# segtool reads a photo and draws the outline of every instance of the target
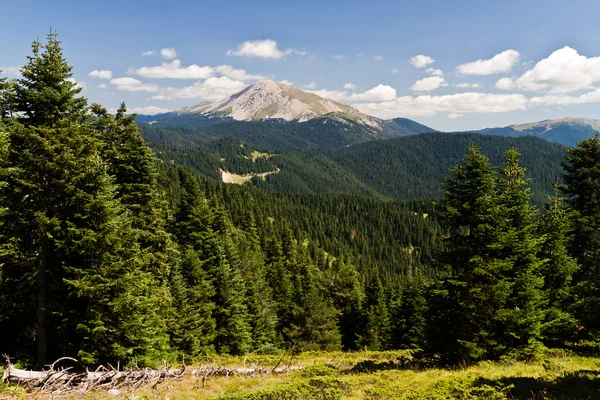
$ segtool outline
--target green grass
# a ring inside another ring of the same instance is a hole
[[[302,365],[304,369],[281,375],[249,377],[236,376],[212,378],[203,383],[191,377],[163,383],[155,389],[144,388],[132,393],[123,394],[120,398],[151,399],[287,400],[388,399],[533,399],[600,399],[600,358],[576,356],[563,353],[558,353],[530,362],[483,362],[468,367],[449,369],[424,367],[423,363],[414,360],[409,352],[392,352],[318,353],[305,353],[291,359],[286,356],[281,364]],[[280,358],[276,355],[262,356],[254,355],[246,358],[226,357],[199,361],[206,365],[241,366],[274,366]],[[31,398],[31,394],[27,395],[14,387],[6,386],[0,392],[0,398]],[[107,394],[100,392],[86,395],[90,399],[100,399],[109,398]]]

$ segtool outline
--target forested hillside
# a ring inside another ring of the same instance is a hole
[[[452,134],[435,132],[370,142],[337,149],[317,152],[278,152],[266,146],[260,146],[244,142],[237,138],[220,138],[200,146],[180,147],[168,137],[149,136],[149,142],[161,159],[193,169],[203,175],[217,180],[221,179],[219,168],[237,174],[257,173],[279,169],[278,174],[272,174],[263,179],[257,178],[248,184],[272,192],[286,192],[319,194],[330,193],[356,194],[384,200],[428,200],[440,198],[443,192],[440,184],[450,167],[460,159],[469,143],[474,142],[479,144],[484,152],[489,155],[493,165],[501,166],[504,148],[516,147],[523,155],[523,164],[532,180],[533,201],[540,206],[545,202],[547,193],[553,192],[552,186],[562,180],[559,163],[563,158],[566,150],[564,146],[533,137],[512,138],[473,134]],[[251,157],[253,152],[263,157]]]
[[[358,350],[421,349],[431,365],[459,365],[481,360],[528,359],[549,346],[576,350],[597,348],[600,295],[597,285],[600,248],[599,232],[600,140],[594,136],[569,149],[534,139],[515,139],[433,133],[318,153],[288,152],[227,138],[205,144],[203,149],[182,148],[193,142],[159,142],[160,129],[147,137],[161,159],[151,150],[123,103],[115,114],[81,96],[54,32],[44,44],[36,41],[18,80],[0,79],[0,350],[22,364],[41,368],[60,356],[78,357],[87,368],[103,363],[146,366],[186,356],[188,360],[219,354],[243,355],[256,351]],[[252,187],[220,183],[211,168],[216,165],[238,171],[282,169]],[[271,177],[285,177],[284,170],[299,171],[283,183],[263,191]],[[538,197],[551,193],[543,208],[533,206],[533,190]],[[565,180],[553,192],[550,187],[563,174]],[[442,184],[442,196],[433,183]]]

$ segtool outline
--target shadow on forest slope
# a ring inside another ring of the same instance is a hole
[[[574,400],[588,399],[593,400],[600,399],[600,371],[594,370],[580,370],[578,371],[570,372],[552,379],[551,377],[538,378],[528,377],[507,377],[494,380],[483,378],[478,378],[473,384],[474,387],[486,386],[508,388],[508,398],[522,400],[547,399]]]

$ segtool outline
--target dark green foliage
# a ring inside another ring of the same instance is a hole
[[[504,346],[509,349],[520,349],[534,345],[540,334],[540,325],[544,315],[544,295],[542,290],[544,283],[541,268],[542,262],[538,257],[542,240],[538,237],[537,212],[530,204],[531,192],[528,186],[529,179],[525,179],[525,169],[519,166],[520,153],[514,148],[506,151],[503,172],[500,177],[499,190],[499,205],[503,210],[506,220],[500,240],[501,250],[500,257],[511,264],[511,271],[507,271],[505,278],[511,285],[511,291],[506,312],[499,319],[503,325],[504,337],[502,341]]]
[[[22,70],[23,77],[16,88],[16,111],[22,112],[10,124],[7,163],[10,168],[3,171],[2,181],[7,181],[2,194],[7,211],[2,215],[3,246],[0,290],[3,300],[2,331],[7,333],[7,350],[14,354],[25,353],[23,359],[32,360],[31,348],[35,339],[37,365],[44,365],[47,359],[66,354],[77,355],[89,364],[111,360],[126,362],[138,356],[141,363],[164,356],[167,346],[166,328],[160,310],[168,307],[169,295],[165,287],[160,286],[152,273],[146,270],[138,242],[138,231],[132,227],[132,219],[117,197],[117,191],[102,155],[102,143],[87,120],[86,100],[75,96],[80,92],[70,80],[72,70],[66,63],[55,34],[51,33],[45,46],[35,42],[29,62]]]
[[[576,299],[576,312],[586,329],[591,332],[597,332],[600,327],[600,290],[597,283],[600,275],[600,141],[597,135],[588,139],[579,142],[577,147],[569,149],[565,160],[562,164],[564,171],[564,185],[560,187],[562,193],[566,195],[568,204],[572,211],[571,215],[573,234],[570,251],[581,267],[576,275],[577,294]]]
[[[73,80],[69,80],[72,76],[72,67],[68,65],[62,54],[62,49],[55,33],[49,33],[47,45],[43,45],[38,41],[34,41],[32,45],[32,55],[27,56],[28,62],[21,70],[22,78],[18,80],[18,84],[16,88],[16,111],[23,113],[23,117],[19,118],[23,124],[30,126],[42,126],[53,127],[60,122],[64,123],[68,121],[79,122],[86,118],[87,99],[75,96],[82,91]]]
[[[498,340],[499,329],[507,312],[507,305],[512,287],[505,275],[511,271],[511,263],[499,257],[501,249],[500,240],[506,216],[499,204],[500,200],[496,188],[496,174],[489,162],[477,146],[471,145],[461,163],[452,169],[444,185],[445,191],[445,198],[439,212],[450,232],[447,242],[448,250],[441,259],[450,267],[450,277],[444,280],[440,294],[446,295],[436,311],[444,316],[439,322],[448,323],[447,327],[439,326],[437,332],[446,332],[445,343],[435,352],[440,352],[451,362],[496,357],[506,350]]]
[[[475,142],[488,157],[493,165],[499,165],[503,162],[505,149],[515,147],[523,154],[523,166],[527,168],[529,175],[533,180],[534,202],[541,205],[545,200],[544,194],[550,191],[553,184],[561,180],[561,171],[558,165],[566,150],[563,146],[532,137],[512,138],[479,135],[475,134],[451,134],[450,133],[429,133],[382,141],[371,142],[341,150],[332,154],[332,159],[347,171],[352,174],[375,191],[389,197],[401,200],[408,200],[441,198],[443,193],[439,185],[446,175],[448,170],[460,159],[469,143]]]
[[[171,270],[170,283],[170,291],[173,298],[173,314],[169,319],[171,329],[171,340],[174,347],[185,354],[192,357],[209,354],[214,351],[213,344],[215,333],[215,321],[212,315],[215,306],[211,299],[214,295],[214,289],[207,278],[202,263],[196,251],[190,246],[186,246],[182,251],[181,262],[177,267]]]
[[[422,349],[426,347],[425,341],[427,324],[427,315],[429,307],[426,296],[426,285],[423,277],[416,277],[407,281],[405,285],[401,288],[399,295],[391,304],[390,310],[391,320],[391,334],[392,342],[391,347],[395,349]]]
[[[390,318],[383,286],[378,274],[374,274],[365,289],[365,295],[362,306],[361,327],[361,331],[357,343],[358,347],[376,351],[385,350],[390,347]]]
[[[302,290],[292,307],[289,328],[283,329],[294,349],[299,351],[316,350],[324,350],[331,351],[341,349],[341,337],[336,323],[338,314],[331,301],[321,294],[315,286],[309,284],[299,290]]]
[[[212,315],[215,325],[215,337],[214,341],[217,352],[240,354],[250,349],[251,341],[249,319],[245,298],[245,286],[233,252],[228,222],[222,212],[216,215],[200,191],[198,183],[194,177],[180,170],[180,180],[182,184],[181,204],[176,214],[176,226],[175,230],[180,244],[189,248],[197,253],[197,258],[213,290],[212,294],[209,298],[214,305]],[[190,272],[185,270],[181,272],[184,276]],[[207,321],[208,326],[213,322]]]
[[[480,143],[483,153],[488,154],[494,166],[503,163],[503,150],[515,146],[523,155],[523,163],[532,179],[533,202],[541,206],[545,201],[544,194],[550,191],[553,185],[561,180],[561,171],[558,164],[566,152],[563,146],[532,137],[510,138],[469,134],[428,133],[386,140],[379,140],[335,150],[322,149],[318,152],[305,152],[291,151],[283,153],[275,151],[267,145],[261,146],[244,143],[242,148],[230,138],[222,138],[198,147],[187,145],[180,148],[167,134],[162,137],[150,136],[144,131],[161,159],[193,169],[209,178],[220,179],[220,169],[240,174],[257,173],[279,169],[278,173],[269,175],[264,179],[255,178],[248,184],[273,192],[290,192],[308,194],[341,193],[365,196],[383,200],[408,200],[441,198],[443,192],[439,185],[450,167],[460,159],[467,145],[473,141]],[[260,158],[254,163],[247,158],[252,149],[271,154],[268,158]]]
[[[572,235],[571,231],[572,225],[569,219],[568,210],[563,203],[563,199],[555,195],[548,199],[543,216],[540,223],[540,231],[543,241],[540,256],[545,262],[542,266],[544,281],[544,290],[547,303],[546,308],[546,317],[542,329],[542,338],[553,347],[557,347],[569,339],[574,340],[574,335],[577,330],[578,323],[573,314],[573,277],[577,272],[579,267],[575,259],[569,255],[568,249]]]

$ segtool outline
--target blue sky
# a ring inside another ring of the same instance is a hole
[[[600,118],[600,32],[597,21],[600,3],[592,1],[322,1],[230,1],[226,2],[182,1],[12,1],[0,0],[0,68],[13,77],[25,62],[32,40],[44,37],[51,27],[57,31],[85,96],[112,109],[124,100],[130,109],[142,112],[172,110],[229,95],[262,78],[292,82],[294,86],[351,104],[365,112],[382,117],[407,117],[441,130],[464,130],[565,117]],[[141,55],[152,50],[154,55]]]

